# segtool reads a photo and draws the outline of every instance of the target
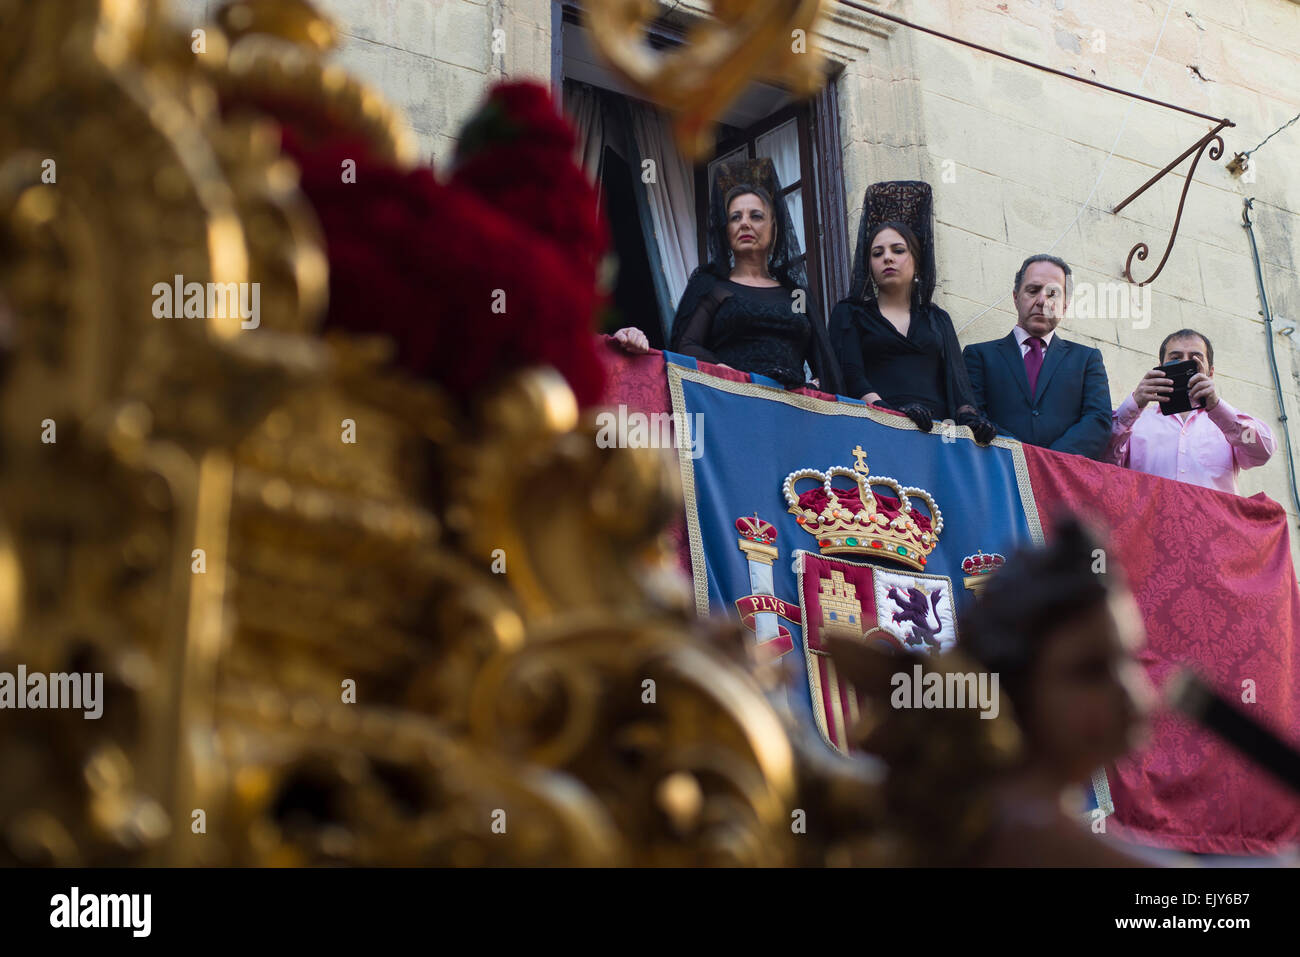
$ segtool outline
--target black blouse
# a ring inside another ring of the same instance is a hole
[[[788,388],[797,388],[805,384],[804,362],[811,359],[812,327],[807,313],[795,313],[792,290],[784,286],[752,287],[728,279],[715,281],[686,321],[675,351],[707,362],[725,364],[738,370],[770,377]]]
[[[954,418],[962,406],[976,407],[961,350],[951,318],[945,311],[932,304],[919,314],[914,313],[905,337],[882,315],[875,300],[842,299],[837,305],[830,318],[830,337],[840,362],[847,394],[859,398],[874,391],[894,408],[914,403],[926,406],[937,419]]]

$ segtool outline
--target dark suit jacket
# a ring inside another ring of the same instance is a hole
[[[1031,397],[1022,351],[1012,332],[1000,339],[969,345],[963,352],[975,399],[981,410],[1003,432],[1025,443],[1099,459],[1107,445],[1111,428],[1111,409],[1108,382],[1101,354],[1097,349],[1064,340],[1059,334],[1054,335],[1044,355],[1035,393]]]

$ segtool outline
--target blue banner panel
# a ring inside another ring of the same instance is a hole
[[[825,401],[750,382],[733,382],[670,363],[668,371],[674,414],[689,427],[690,442],[679,447],[698,612],[739,614],[763,646],[786,657],[802,691],[792,706],[811,719],[816,711],[808,687],[817,683],[804,661],[810,654],[801,622],[798,553],[805,552],[884,569],[879,615],[900,646],[920,652],[950,646],[954,622],[978,586],[980,572],[1023,543],[1041,541],[1041,531],[1020,443],[1000,438],[987,448],[976,445],[968,429],[939,426],[924,434],[909,420],[858,404]],[[828,502],[827,477],[839,517],[831,523],[822,520]]]

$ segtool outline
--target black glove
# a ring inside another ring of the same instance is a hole
[[[916,403],[900,406],[882,399],[872,404],[877,407],[893,411],[901,412],[911,419],[920,430],[927,433],[931,431],[933,426],[933,419],[931,411],[926,407]]]
[[[964,408],[957,413],[956,424],[960,426],[968,426],[972,431],[977,442],[982,445],[988,445],[997,434],[997,428],[994,423],[977,411],[969,408]]]
[[[898,410],[908,416],[921,431],[928,433],[932,430],[933,424],[932,411],[923,405],[916,403],[901,406]]]

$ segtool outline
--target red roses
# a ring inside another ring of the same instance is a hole
[[[444,184],[428,168],[400,171],[373,157],[361,142],[335,135],[307,143],[287,127],[283,144],[302,169],[301,184],[323,226],[330,269],[330,302],[326,327],[366,334],[386,334],[397,343],[397,364],[414,375],[430,378],[462,401],[512,371],[538,364],[550,364],[565,376],[583,406],[600,400],[604,379],[592,332],[598,307],[597,270],[609,242],[591,185],[572,159],[574,136],[544,87],[528,82],[496,86],[483,108],[464,128],[453,174]],[[343,182],[343,160],[356,161],[355,182]]]

